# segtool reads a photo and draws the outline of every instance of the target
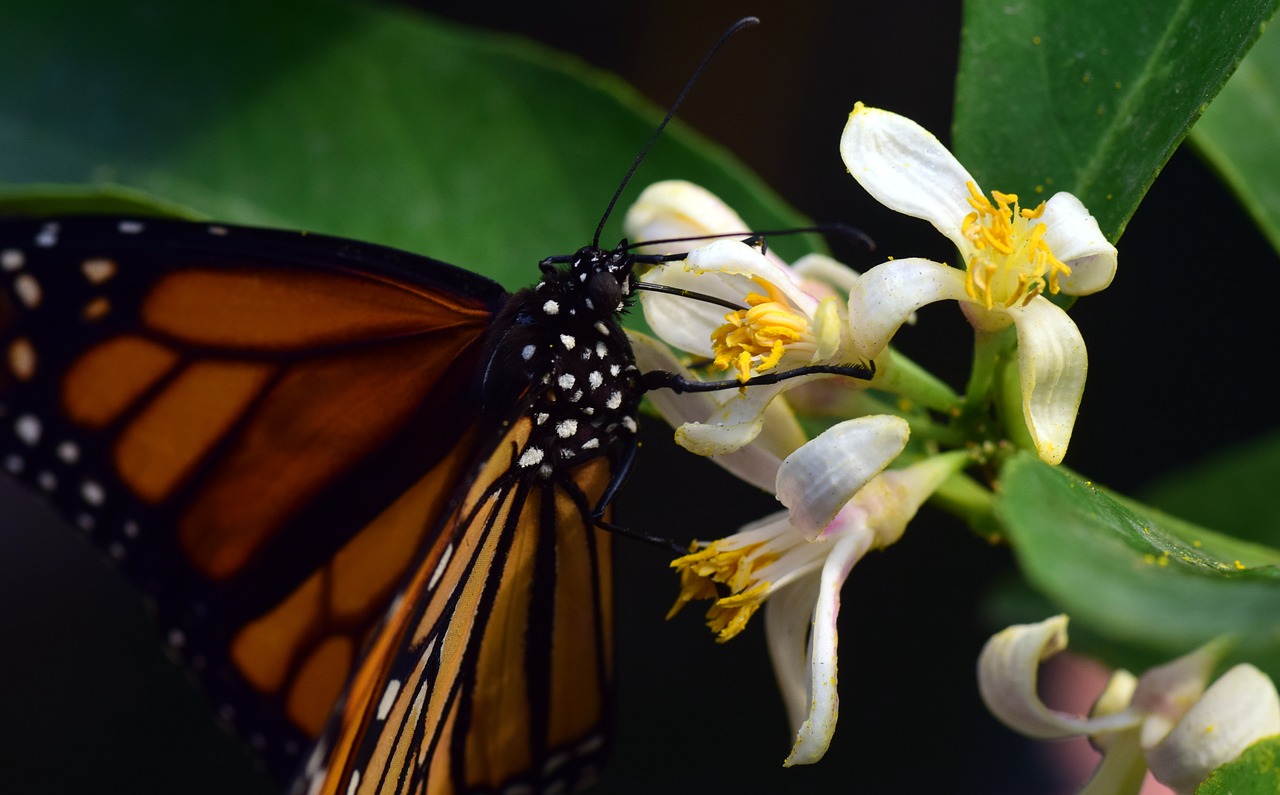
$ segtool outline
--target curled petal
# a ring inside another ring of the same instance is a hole
[[[1261,738],[1280,733],[1280,698],[1272,681],[1251,664],[1240,664],[1229,670],[1212,685],[1161,742],[1147,751],[1147,762],[1156,778],[1178,792],[1188,795],[1218,767],[1237,758],[1246,748]]]
[[[1045,224],[1045,241],[1058,259],[1071,268],[1071,275],[1059,278],[1060,289],[1065,293],[1073,295],[1086,295],[1100,291],[1111,283],[1117,269],[1117,250],[1107,240],[1099,228],[1096,220],[1075,196],[1066,192],[1056,194],[1047,201],[1041,221]]]
[[[680,239],[740,232],[747,236],[750,229],[740,216],[719,198],[701,186],[683,180],[667,180],[652,184],[643,191],[627,212],[624,225],[628,238],[639,243],[646,241]],[[686,243],[656,246],[641,246],[639,250],[646,253],[673,253],[687,251],[701,244],[696,239]]]
[[[837,620],[840,603],[840,590],[851,569],[871,546],[873,535],[867,532],[848,535],[838,539],[823,566],[809,641],[809,668],[808,679],[809,705],[807,717],[800,726],[794,746],[783,766],[818,762],[827,750],[837,722],[839,702],[837,688]]]
[[[851,290],[859,274],[856,270],[826,255],[815,253],[810,253],[793,262],[791,267],[795,275],[805,283],[807,291],[816,295],[815,291],[808,286],[813,282],[818,282],[847,292]]]
[[[725,455],[714,456],[713,460],[739,478],[766,491],[772,491],[782,459],[806,442],[806,435],[785,402],[776,400],[768,405],[761,418],[761,430],[755,443]],[[678,428],[689,423],[698,423],[722,409],[725,396],[730,400],[739,399],[737,391],[677,394],[670,390],[660,389],[647,393],[648,399],[671,426]],[[682,366],[670,349],[647,335],[628,331],[638,368],[644,372],[659,370],[676,373],[692,379],[692,374]]]
[[[1141,716],[1128,711],[1085,719],[1052,710],[1041,701],[1036,688],[1039,663],[1066,648],[1068,618],[1063,614],[1035,624],[1011,626],[992,637],[983,648],[978,661],[978,676],[981,696],[991,713],[1007,726],[1027,736],[1042,739],[1053,739],[1133,728],[1141,722]]]
[[[887,345],[899,327],[919,308],[940,300],[967,300],[964,272],[927,259],[909,258],[885,262],[872,268],[857,279],[849,296],[849,318],[853,345],[857,354],[865,359],[874,359]]]
[[[970,211],[968,183],[975,180],[935,136],[913,121],[897,114],[857,103],[847,122],[840,145],[841,154],[850,173],[870,195],[883,204],[899,212],[928,221],[964,251],[970,246],[960,231],[961,222]]]
[[[1024,418],[1041,459],[1050,464],[1059,464],[1066,453],[1084,389],[1087,367],[1087,353],[1083,337],[1067,313],[1047,299],[1038,296],[1023,307],[1010,310],[1018,335],[1018,362],[1021,385]]]
[[[777,590],[770,597],[765,607],[765,634],[772,665],[792,731],[797,734],[808,715],[809,705],[808,663],[808,637],[811,626],[813,610],[818,598],[820,579],[819,572],[813,572],[788,586]]]
[[[809,540],[817,538],[855,494],[901,453],[909,436],[909,425],[901,418],[889,415],[873,415],[845,421],[833,426],[786,458],[779,469],[776,484],[776,496],[789,510],[792,525]]]

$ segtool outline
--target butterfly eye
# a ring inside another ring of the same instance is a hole
[[[591,276],[587,283],[587,294],[593,305],[600,313],[609,314],[614,312],[622,298],[622,292],[621,287],[615,276],[606,272],[601,272]]]

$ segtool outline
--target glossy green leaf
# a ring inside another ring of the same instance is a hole
[[[997,189],[1022,195],[1025,205],[1058,191],[1072,191],[1093,212],[1109,239],[1116,240],[1153,179],[1276,9],[1276,0],[1176,0],[1160,3],[1083,0],[1069,4],[1020,0],[967,0],[956,99],[953,148],[986,190]]]
[[[1195,791],[1197,795],[1274,795],[1280,791],[1280,735],[1258,741],[1248,748],[1237,759],[1218,768]]]
[[[64,183],[128,188],[224,221],[307,229],[398,246],[489,273],[512,287],[532,282],[536,263],[547,255],[571,253],[589,241],[609,198],[661,115],[620,81],[525,40],[477,32],[374,6],[291,0],[265,4],[239,0],[208,4],[55,0],[45,3],[9,4],[0,31],[0,176],[10,197],[26,184]],[[627,196],[656,179],[677,176],[701,182],[733,203],[749,221],[764,228],[797,224],[800,220],[727,154],[676,126],[660,140]],[[618,212],[602,240],[609,246],[621,235]]]
[[[1280,547],[1280,502],[1277,498],[1276,482],[1280,467],[1280,434],[1273,433],[1224,451],[1191,467],[1163,476],[1142,490],[1141,496],[1146,502],[1191,521],[1220,529],[1236,537]]]
[[[1280,158],[1276,158],[1276,142],[1280,134],[1280,32],[1262,36],[1192,131],[1192,141],[1240,199],[1273,246],[1280,252]]]
[[[1236,653],[1275,675],[1280,672],[1280,551],[1209,531],[1131,501],[1123,501],[1066,470],[1047,466],[1030,454],[1020,454],[1003,467],[996,511],[1014,548],[1020,566],[1029,581],[1075,621],[1115,643],[1150,650],[1168,659],[1224,633],[1237,634]]]

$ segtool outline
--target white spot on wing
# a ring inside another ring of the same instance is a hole
[[[376,714],[377,721],[385,721],[401,689],[402,683],[399,679],[392,679],[388,684],[379,703]]]
[[[565,390],[571,389],[576,382],[576,378],[572,374],[566,373],[559,376],[557,382],[560,387]]]
[[[105,491],[101,485],[95,481],[87,480],[81,484],[81,495],[84,500],[91,505],[96,506],[101,506],[105,499]]]
[[[583,450],[594,449],[599,448],[600,443],[598,438],[593,437],[584,442],[581,446]]]
[[[620,407],[622,400],[622,395],[620,391],[613,391],[606,400],[605,405],[608,409],[615,410]]]
[[[543,308],[544,313],[548,315],[555,315],[559,313],[559,304],[553,300],[549,300],[544,303]]]
[[[445,549],[428,583],[428,591],[434,590],[439,581],[442,576],[453,553],[454,546],[450,543]]]
[[[560,340],[566,349],[567,350],[572,350],[576,345],[576,340],[572,335],[564,334],[560,334]]]
[[[60,459],[66,463],[71,464],[76,462],[79,458],[80,452],[78,447],[74,441],[67,440],[60,443],[57,447],[57,454]]]
[[[59,224],[55,222],[50,222],[43,225],[37,234],[34,241],[37,246],[46,248],[50,248],[56,245],[58,241]]]
[[[596,346],[596,352],[597,356],[601,358],[605,358],[608,352],[607,346],[602,342],[598,342]]]
[[[521,352],[522,359],[526,361],[531,360],[536,352],[536,346],[531,344],[524,346]]]
[[[18,249],[6,249],[0,252],[0,267],[5,271],[15,271],[21,268],[25,263],[25,257],[22,251]]]
[[[353,770],[347,790],[347,795],[354,795],[358,790],[361,777],[360,770]]]
[[[118,231],[123,234],[137,234],[142,232],[146,228],[142,222],[134,220],[124,220],[118,223]]]
[[[23,414],[18,417],[14,424],[14,432],[20,440],[29,446],[34,446],[39,443],[42,433],[42,424],[36,416],[29,414]]]
[[[35,309],[41,303],[42,292],[39,282],[29,273],[21,273],[14,279],[14,289],[19,299],[28,309]]]
[[[83,261],[81,265],[82,272],[91,284],[102,284],[111,278],[116,272],[117,266],[114,261],[106,258],[91,258]]]
[[[597,331],[603,335],[608,336],[610,335],[610,329],[602,322],[598,321],[593,325]]]
[[[597,389],[603,385],[603,375],[598,371],[592,371],[587,378],[592,389]]]

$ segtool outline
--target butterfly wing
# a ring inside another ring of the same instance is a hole
[[[6,355],[0,375],[0,465],[45,495],[152,597],[170,647],[184,657],[230,722],[283,774],[296,766],[295,754],[320,732],[362,647],[438,524],[474,455],[476,412],[473,382],[482,334],[507,295],[489,280],[433,261],[374,246],[290,233],[166,222],[84,218],[49,222],[6,221],[0,228],[0,345]]]
[[[589,512],[610,481],[610,463],[601,457],[569,471],[557,481],[544,482],[519,475],[515,455],[526,444],[532,422],[527,417],[516,422],[485,461],[433,547],[427,553],[371,645],[338,718],[316,748],[298,791],[340,793],[574,792],[593,782],[606,749],[613,674],[610,537],[594,527]]]

